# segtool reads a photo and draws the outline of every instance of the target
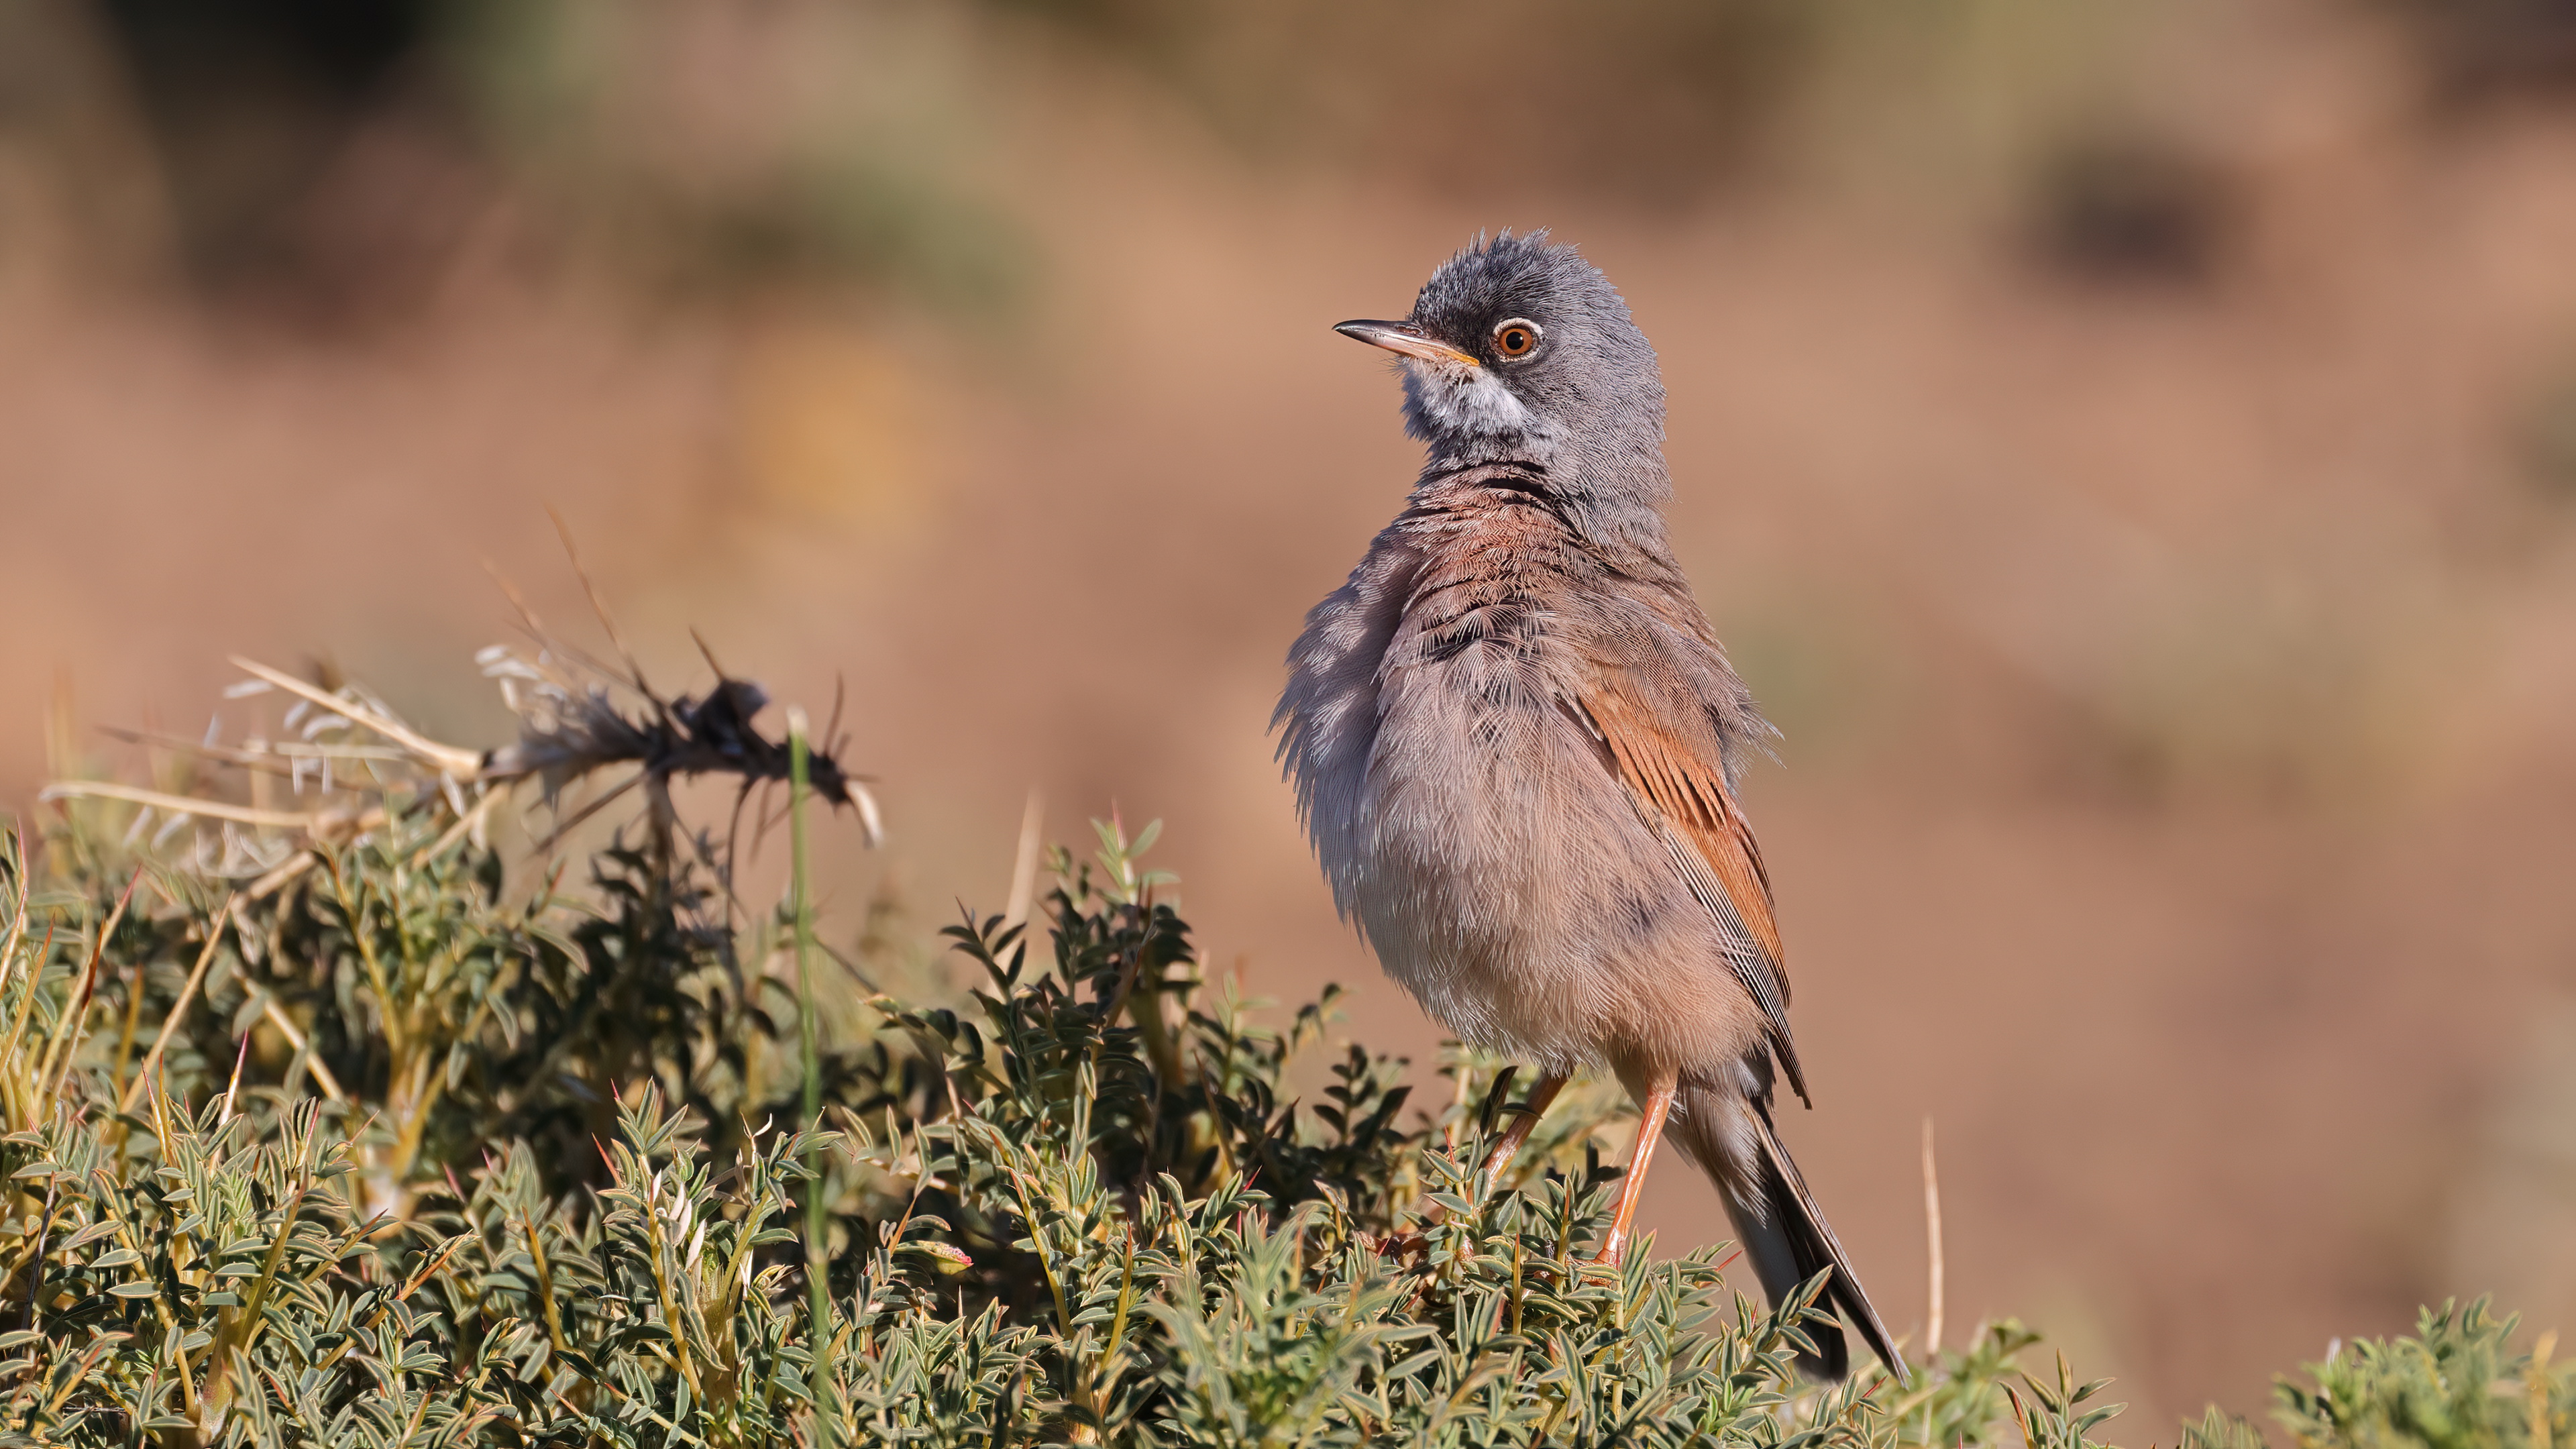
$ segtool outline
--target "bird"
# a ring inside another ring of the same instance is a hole
[[[1775,1077],[1810,1101],[1787,1015],[1790,993],[1769,875],[1737,794],[1742,769],[1774,738],[1672,554],[1663,510],[1673,491],[1663,448],[1667,402],[1656,354],[1615,286],[1572,246],[1509,231],[1478,236],[1435,271],[1403,319],[1344,321],[1334,331],[1398,355],[1406,431],[1425,446],[1425,462],[1400,512],[1371,542],[1346,582],[1310,611],[1288,657],[1288,680],[1272,722],[1284,775],[1336,903],[1395,981],[1457,1038],[1534,1066],[1540,1075],[1483,1166],[1497,1178],[1573,1071],[1606,1065],[1639,1105],[1641,1125],[1598,1259],[1620,1263],[1649,1166],[1665,1136],[1714,1181],[1753,1270],[1773,1302],[1827,1271],[1823,1295],[1902,1383],[1905,1362],[1776,1130]],[[1851,1355],[1830,1319],[1809,1321],[1806,1372],[1839,1381]]]

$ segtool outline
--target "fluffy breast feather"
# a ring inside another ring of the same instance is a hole
[[[1291,677],[1277,713],[1283,758],[1340,912],[1359,927],[1387,970],[1451,1030],[1472,1041],[1558,1066],[1605,1058],[1726,1059],[1759,1040],[1750,1004],[1728,974],[1718,930],[1654,829],[1567,703],[1586,694],[1604,630],[1625,636],[1616,652],[1690,653],[1700,646],[1650,611],[1618,604],[1625,591],[1537,493],[1470,483],[1424,493],[1375,543],[1347,584],[1315,609],[1290,657]],[[1638,1013],[1638,1001],[1674,1003],[1666,1012]]]

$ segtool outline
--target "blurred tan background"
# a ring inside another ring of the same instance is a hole
[[[2576,5],[2560,0],[2185,0],[2145,5],[1271,0],[848,0],[16,0],[0,17],[0,800],[29,804],[54,748],[132,769],[90,723],[202,729],[236,653],[347,669],[448,739],[487,744],[505,726],[469,656],[509,632],[487,559],[568,633],[587,623],[544,507],[559,509],[652,671],[689,676],[695,624],[728,665],[821,712],[847,679],[856,765],[881,777],[893,840],[874,858],[830,831],[839,930],[887,890],[925,936],[961,897],[997,908],[1026,790],[1043,788],[1059,840],[1108,807],[1159,818],[1203,941],[1262,995],[1350,983],[1361,1037],[1427,1058],[1434,1035],[1331,917],[1264,734],[1286,643],[1398,502],[1415,464],[1384,363],[1325,330],[1343,316],[1391,314],[1477,228],[1552,226],[1610,272],[1665,359],[1682,561],[1787,740],[1748,791],[1779,885],[1818,1110],[1788,1129],[1892,1321],[1923,1318],[1918,1123],[1942,1132],[1952,1336],[1982,1311],[2024,1314],[2140,1405],[2123,1439],[2156,1439],[2208,1399],[2259,1412],[2270,1372],[2408,1322],[2418,1301],[2491,1290],[2542,1322],[2576,1330]],[[1671,1172],[1647,1199],[1666,1248],[1724,1235],[1711,1193]]]

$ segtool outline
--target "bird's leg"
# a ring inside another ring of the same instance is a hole
[[[1514,1112],[1513,1121],[1497,1141],[1483,1163],[1482,1172],[1489,1181],[1497,1181],[1529,1137],[1542,1116],[1569,1080],[1563,1073],[1551,1073],[1541,1077],[1533,1086],[1523,1105]]]
[[[1649,1166],[1670,1111],[1677,1089],[1677,1079],[1671,1075],[1663,1075],[1654,1080],[1643,1095],[1640,1131],[1622,1185],[1614,1219],[1596,1260],[1616,1267],[1624,1256],[1634,1215]]]
[[[1531,1134],[1537,1122],[1569,1080],[1566,1074],[1550,1073],[1536,1081],[1523,1105],[1514,1111],[1514,1119],[1485,1158],[1481,1171],[1489,1182],[1496,1180]],[[1421,1233],[1401,1232],[1390,1235],[1379,1244],[1382,1252],[1406,1257],[1422,1252],[1428,1244]],[[1445,1221],[1445,1209],[1434,1203],[1423,1210],[1424,1222],[1435,1225]]]

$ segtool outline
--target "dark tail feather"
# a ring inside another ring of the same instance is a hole
[[[1841,1313],[1901,1384],[1910,1383],[1910,1373],[1842,1248],[1761,1106],[1716,1086],[1684,1085],[1678,1145],[1719,1187],[1740,1240],[1767,1296],[1775,1305],[1818,1272],[1833,1270],[1823,1300]],[[1849,1350],[1843,1334],[1829,1323],[1811,1322],[1804,1327],[1819,1352],[1801,1358],[1801,1367],[1822,1379],[1839,1380],[1849,1373]]]

